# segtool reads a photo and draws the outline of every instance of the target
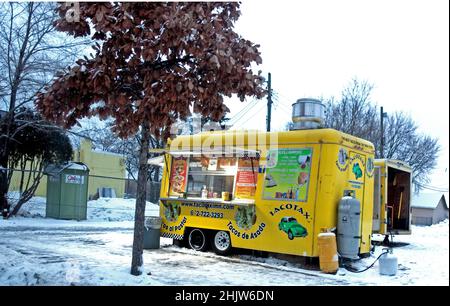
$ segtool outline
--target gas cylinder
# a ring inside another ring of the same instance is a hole
[[[360,221],[361,215],[361,206],[359,200],[349,196],[345,196],[340,201],[338,207],[337,234],[337,244],[339,255],[344,258],[353,259],[358,259],[359,247],[360,249],[361,231]]]
[[[397,257],[393,254],[393,252],[392,248],[386,249],[388,248],[384,248],[383,251],[387,250],[387,252],[380,257],[379,262],[379,273],[382,275],[389,275],[391,276],[396,275],[398,267],[398,261]]]
[[[335,273],[339,268],[338,254],[337,253],[336,238],[335,234],[330,232],[320,233],[318,236],[318,241],[319,261],[320,269],[325,273]]]

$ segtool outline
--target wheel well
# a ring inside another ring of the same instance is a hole
[[[231,233],[227,230],[208,229],[199,227],[186,227],[184,231],[183,238],[186,239],[188,238],[190,232],[195,229],[199,229],[203,231],[207,239],[210,239],[214,237],[215,233],[222,231],[227,232],[231,240]]]
[[[197,229],[202,230],[205,235],[205,239],[206,237],[207,239],[211,236],[213,231],[212,230],[198,227],[186,227],[184,233],[184,238],[187,239],[189,235],[192,230]]]

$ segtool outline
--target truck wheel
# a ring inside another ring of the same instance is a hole
[[[231,241],[231,239],[229,233],[225,231],[219,231],[215,233],[215,234],[212,238],[212,245],[215,253],[219,255],[225,255],[229,253],[232,248]]]
[[[191,231],[190,232],[188,238],[188,243],[191,248],[197,251],[205,251],[207,248],[207,242],[206,235],[204,231],[196,228]]]
[[[173,245],[177,246],[178,247],[183,248],[187,247],[187,242],[185,237],[184,239],[180,240],[173,239]]]

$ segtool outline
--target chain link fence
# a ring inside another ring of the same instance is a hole
[[[88,194],[89,200],[97,199],[101,197],[108,198],[136,198],[137,192],[137,180],[109,176],[89,175],[88,180]],[[21,184],[25,186],[28,180],[29,175],[32,171],[26,170],[22,183],[21,182],[22,172],[17,169],[8,169],[14,171],[13,177],[10,184],[8,194],[10,198],[18,198]],[[152,182],[150,180],[147,184],[147,189],[146,200],[153,203],[158,204],[161,185],[161,182]],[[35,192],[35,196],[43,197],[47,197],[47,175],[44,175],[41,180]]]

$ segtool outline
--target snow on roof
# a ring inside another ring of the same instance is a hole
[[[412,205],[410,205],[414,208],[420,208],[435,209],[438,205],[442,197],[444,197],[445,206],[448,208],[448,204],[447,199],[449,198],[444,195],[446,194],[440,193],[421,193],[419,194],[414,194],[412,200]]]
[[[78,170],[82,170],[84,171],[89,170],[87,166],[85,164],[78,162],[72,162],[66,167],[63,168],[67,169]]]
[[[65,169],[81,170],[86,171],[90,169],[84,164],[80,162],[68,162],[68,163],[61,165],[49,164],[44,170],[44,174],[54,174],[59,173]]]
[[[114,156],[121,157],[123,158],[124,156],[123,154],[115,153],[107,151],[99,150],[100,149],[95,149],[93,150],[92,151],[92,152],[102,154]]]

